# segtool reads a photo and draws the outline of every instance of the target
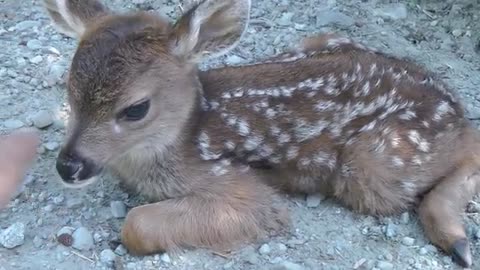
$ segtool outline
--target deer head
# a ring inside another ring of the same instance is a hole
[[[68,100],[71,111],[67,128],[66,140],[57,158],[57,171],[67,186],[78,187],[92,183],[104,168],[115,159],[132,151],[154,149],[160,151],[182,139],[182,131],[198,104],[198,94],[202,90],[196,74],[196,65],[201,59],[220,55],[235,47],[241,38],[248,24],[250,9],[250,0],[201,0],[173,23],[162,17],[140,11],[128,14],[116,14],[95,0],[45,0],[46,7],[54,25],[63,33],[80,40],[70,67],[67,84]]]

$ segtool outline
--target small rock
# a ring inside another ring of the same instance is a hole
[[[48,142],[43,145],[44,146],[46,150],[50,151],[54,151],[58,149],[59,145],[57,142]]]
[[[43,61],[43,57],[39,55],[36,56],[30,59],[30,62],[34,64],[38,64],[42,62]]]
[[[460,37],[463,33],[464,32],[460,29],[455,29],[452,31],[452,35],[455,37]]]
[[[396,3],[394,4],[388,5],[382,8],[376,10],[376,14],[384,19],[397,20],[402,19],[406,19],[408,15],[408,11],[406,5],[402,3]]]
[[[233,267],[234,263],[233,259],[232,261],[231,261],[227,263],[223,266],[223,269],[229,269]]]
[[[105,263],[106,264],[110,264],[114,262],[116,257],[116,254],[110,249],[106,249],[102,251],[101,250],[100,257],[101,262]]]
[[[386,229],[385,234],[388,238],[392,238],[395,237],[396,233],[395,230],[396,232],[395,224],[391,223],[389,223],[386,225]]]
[[[39,129],[43,129],[53,124],[53,118],[51,115],[51,113],[45,110],[41,110],[32,117],[32,119],[31,119],[35,127],[36,127]]]
[[[7,120],[3,123],[3,124],[6,129],[16,129],[20,128],[24,126],[24,123],[22,121],[11,119]]]
[[[36,27],[40,25],[40,21],[26,20],[27,21],[23,21],[16,24],[15,29],[19,31],[22,31]]]
[[[52,212],[53,209],[53,205],[49,204],[47,205],[42,209],[46,212]]]
[[[24,223],[16,222],[0,233],[0,245],[8,249],[12,249],[19,246],[24,244],[25,237],[24,232],[25,234],[25,227]]]
[[[119,245],[118,245],[114,252],[118,255],[121,256],[123,256],[127,254],[127,251],[125,247],[121,244]]]
[[[246,262],[250,264],[255,265],[259,263],[259,259],[257,255],[258,254],[256,254],[252,252],[248,252],[250,253],[246,254],[245,258]]]
[[[377,268],[384,270],[389,270],[394,268],[392,267],[394,267],[392,263],[385,261],[379,261],[377,264]]]
[[[65,197],[60,195],[53,198],[53,203],[57,205],[61,204],[62,202],[63,204],[64,198]]]
[[[430,245],[426,245],[423,247],[429,251],[427,252],[435,253],[437,252],[437,248],[435,246],[428,244]]]
[[[125,204],[121,201],[112,201],[110,204],[111,211],[113,216],[116,218],[123,218],[125,217],[127,213],[127,209]]]
[[[41,247],[43,243],[42,244],[42,240],[39,236],[35,236],[33,240],[33,244],[35,248],[39,248]]]
[[[92,234],[87,228],[83,227],[79,227],[72,235],[73,239],[73,243],[72,246],[76,249],[84,251],[85,250],[90,250],[94,245],[94,240]]]
[[[83,203],[83,201],[79,198],[69,198],[66,203],[66,205],[68,208],[75,209],[80,207]]]
[[[259,249],[259,253],[263,255],[266,255],[270,253],[271,251],[271,249],[269,245],[267,244],[263,244]]]
[[[420,255],[424,255],[428,254],[428,250],[424,247],[423,247],[419,249],[419,253]]]
[[[301,265],[287,261],[285,261],[272,268],[272,270],[304,270],[304,266],[303,268]]]
[[[29,49],[34,50],[39,49],[43,47],[41,42],[40,41],[36,39],[31,39],[33,40],[29,40],[26,45]]]
[[[294,15],[294,13],[290,12],[286,12],[282,14],[282,15],[277,21],[278,24],[284,26],[289,26],[291,23],[292,18]]]
[[[403,212],[400,218],[400,219],[403,224],[408,224],[410,219],[409,214],[408,212]]]
[[[101,234],[97,232],[96,232],[93,234],[94,242],[97,244],[103,241],[103,238]]]
[[[306,203],[307,207],[311,208],[315,208],[319,206],[321,202],[322,201],[324,200],[325,196],[319,193],[315,193],[317,194],[311,194],[307,195],[306,199]]]
[[[282,252],[287,250],[287,246],[285,244],[281,243],[280,242],[277,246],[278,250],[281,251],[282,251]]]
[[[167,253],[163,253],[160,257],[161,260],[165,263],[169,264],[171,263],[171,259],[169,255]]]
[[[410,237],[404,237],[402,240],[402,244],[406,246],[411,246],[415,243],[415,239]]]
[[[343,26],[350,26],[354,24],[355,20],[351,17],[345,14],[338,11],[322,11],[317,14],[316,19],[316,25],[319,27],[335,24]]]
[[[225,60],[228,64],[232,64],[233,65],[238,64],[243,62],[244,60],[243,58],[236,55],[232,55],[228,56]]]

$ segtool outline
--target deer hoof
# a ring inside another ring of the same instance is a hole
[[[451,248],[451,255],[454,262],[461,266],[465,268],[469,268],[472,264],[472,257],[469,245],[469,241],[466,239],[461,239],[456,241],[455,241]]]

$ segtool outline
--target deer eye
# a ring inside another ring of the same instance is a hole
[[[120,119],[124,119],[127,121],[136,121],[140,120],[144,118],[148,112],[150,105],[150,100],[147,100],[140,103],[128,107],[122,111],[119,117]]]

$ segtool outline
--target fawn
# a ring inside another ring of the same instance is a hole
[[[68,99],[71,109],[65,142],[58,156],[56,168],[64,183],[72,188],[91,184],[103,170],[108,168],[133,190],[149,198],[152,203],[134,208],[128,213],[121,233],[122,241],[132,254],[143,255],[186,247],[229,248],[287,228],[291,222],[286,209],[277,202],[281,192],[298,193],[322,192],[360,214],[391,215],[415,207],[429,239],[452,256],[458,264],[467,267],[472,264],[472,256],[460,212],[479,189],[480,135],[465,117],[461,101],[435,75],[412,62],[387,55],[336,34],[323,34],[306,38],[296,48],[259,63],[199,71],[197,65],[202,59],[222,55],[236,46],[248,27],[251,2],[247,0],[200,0],[174,23],[160,16],[140,11],[128,14],[117,14],[96,0],[43,0],[57,31],[80,40],[69,70]]]

